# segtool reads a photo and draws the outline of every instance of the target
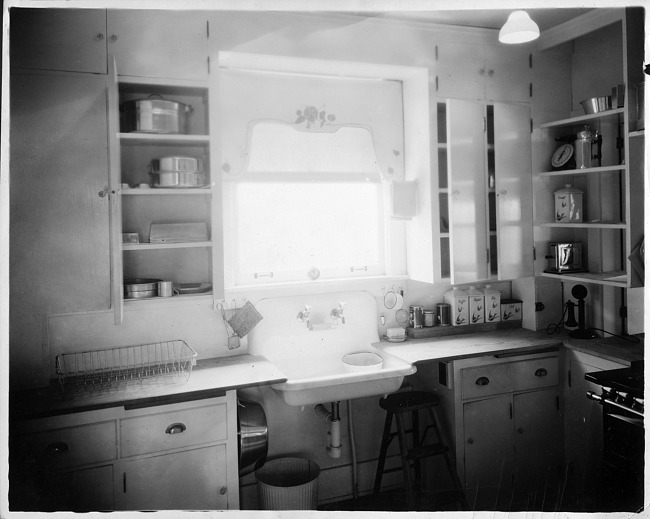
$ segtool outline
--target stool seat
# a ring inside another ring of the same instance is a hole
[[[410,412],[416,410],[420,410],[439,405],[439,398],[435,394],[422,391],[408,391],[410,392],[394,393],[383,397],[378,401],[381,408],[392,413],[403,412]]]
[[[442,440],[437,419],[434,410],[440,403],[438,396],[432,393],[424,391],[400,391],[380,398],[379,403],[380,407],[386,411],[386,415],[373,493],[378,494],[381,488],[382,474],[399,470],[403,471],[407,494],[407,499],[412,502],[414,498],[414,492],[421,483],[421,468],[420,460],[427,457],[443,455],[458,502],[464,511],[468,508],[466,500],[459,480],[449,455],[449,450]],[[389,445],[396,436],[398,438],[401,458],[401,467],[385,469],[386,457]],[[420,411],[427,411],[432,424],[425,427],[424,432],[420,437],[419,416]],[[438,440],[428,444],[423,443],[428,429],[434,429]],[[410,416],[410,429],[405,428],[405,418]],[[407,434],[411,435],[411,448],[407,444]],[[391,432],[394,417],[397,431]],[[411,475],[412,466],[415,470],[415,475]]]

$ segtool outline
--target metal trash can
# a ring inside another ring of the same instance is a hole
[[[295,457],[288,457],[267,461],[264,466],[255,471],[260,505],[262,510],[316,510],[318,502],[318,479],[320,472],[320,467],[313,461]]]

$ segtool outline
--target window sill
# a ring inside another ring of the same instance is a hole
[[[302,295],[363,290],[376,294],[381,294],[395,285],[404,284],[410,279],[406,274],[396,276],[378,276],[359,278],[344,278],[303,282],[273,283],[254,285],[244,285],[225,289],[225,300],[244,297],[250,300],[257,300],[266,298],[296,295]]]

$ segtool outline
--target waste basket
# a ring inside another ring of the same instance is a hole
[[[316,510],[318,501],[318,479],[320,472],[320,467],[313,461],[295,457],[288,457],[267,461],[265,465],[255,471],[260,505],[263,510]]]

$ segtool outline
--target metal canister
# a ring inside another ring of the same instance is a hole
[[[451,306],[447,303],[439,303],[436,305],[437,311],[438,322],[440,326],[451,326]]]
[[[425,310],[424,313],[424,327],[433,327],[435,324],[435,314],[433,310]]]
[[[410,305],[409,308],[409,326],[412,328],[422,328],[424,323],[424,311],[422,306]]]

